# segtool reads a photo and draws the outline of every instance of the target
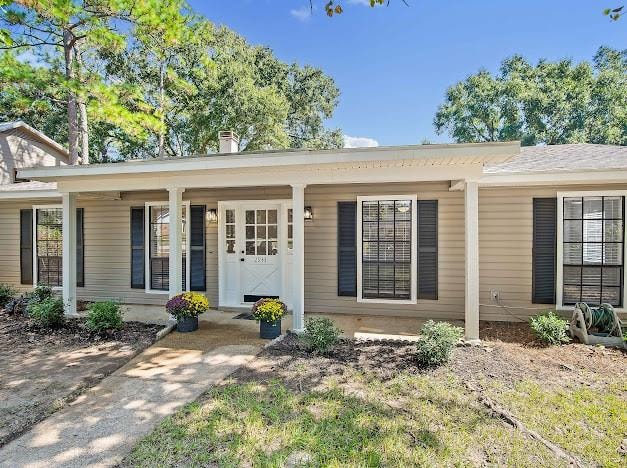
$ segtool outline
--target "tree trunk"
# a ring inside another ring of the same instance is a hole
[[[159,106],[161,115],[161,119],[162,127],[159,132],[158,145],[158,157],[162,159],[165,155],[165,114],[164,110],[165,106],[165,65],[162,61],[160,66],[159,87]]]
[[[81,159],[81,164],[89,164],[89,140],[88,121],[86,105],[84,99],[80,99],[78,103],[80,118]]]
[[[75,165],[78,160],[78,134],[77,107],[77,101],[75,92],[70,88],[68,88],[67,102],[68,118],[68,145],[70,164]],[[69,31],[65,30],[63,33],[63,42],[65,65],[65,75],[68,82],[73,81],[74,77],[74,35]],[[69,83],[69,87],[73,86],[73,83]]]
[[[79,96],[78,99],[79,121],[80,125],[79,132],[80,137],[81,159],[80,164],[89,164],[89,135],[88,120],[86,104],[86,98],[83,96]],[[79,67],[79,78],[83,68],[83,64],[78,45],[75,45],[75,52],[76,62]]]

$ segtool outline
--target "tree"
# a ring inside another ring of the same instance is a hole
[[[618,51],[607,48],[600,48],[592,64],[587,62],[575,64],[569,59],[552,63],[542,59],[535,67],[518,55],[503,61],[499,73],[494,76],[483,70],[450,87],[434,118],[434,125],[438,133],[447,132],[458,142],[501,141],[519,139],[524,145],[587,142],[614,144],[627,144],[627,51]]]
[[[98,99],[102,114],[108,113],[113,116],[115,109],[120,110],[119,104],[121,97],[115,92],[122,89],[107,84],[93,70],[96,66],[90,63],[94,49],[103,48],[114,49],[124,46],[124,35],[120,31],[122,23],[127,23],[127,28],[139,23],[145,28],[168,28],[175,24],[181,3],[175,0],[160,2],[149,0],[100,0],[95,2],[84,0],[24,0],[1,10],[0,21],[10,32],[2,36],[3,44],[0,49],[24,51],[29,50],[43,61],[55,60],[60,55],[65,77],[62,86],[66,93],[68,130],[67,135],[68,147],[71,163],[79,162],[79,145],[82,162],[88,162],[89,146],[88,99]]]

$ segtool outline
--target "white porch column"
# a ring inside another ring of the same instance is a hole
[[[293,315],[292,330],[296,332],[304,331],[304,230],[304,194],[305,184],[292,184],[293,196],[293,252],[292,256],[293,266],[292,291],[293,303]]]
[[[76,285],[76,268],[77,264],[76,249],[76,235],[77,231],[76,222],[76,193],[62,193],[62,292],[66,315],[72,316],[77,314]]]
[[[478,198],[478,183],[475,181],[466,181],[465,188],[465,338],[469,341],[479,341],[479,259]]]
[[[172,297],[183,291],[182,282],[182,195],[185,189],[179,188],[168,188],[169,196],[169,296]]]

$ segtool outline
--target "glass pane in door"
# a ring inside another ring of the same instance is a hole
[[[256,210],[246,210],[245,215],[246,227],[245,225],[246,243],[246,255],[278,255],[278,214],[276,209],[258,209]]]

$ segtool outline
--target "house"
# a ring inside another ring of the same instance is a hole
[[[627,191],[627,148],[585,144],[521,148],[518,142],[405,146],[332,150],[307,150],[237,153],[237,136],[221,131],[221,153],[174,159],[156,159],[86,166],[48,165],[42,160],[38,167],[18,169],[17,177],[41,185],[15,190],[11,184],[0,187],[0,259],[0,280],[27,289],[42,281],[61,289],[70,314],[76,311],[76,298],[96,300],[113,298],[125,303],[164,304],[168,297],[183,290],[203,291],[218,308],[241,308],[261,297],[278,296],[293,310],[295,330],[303,327],[304,313],[346,313],[465,320],[467,339],[478,339],[479,319],[504,320],[528,316],[548,308],[570,309],[575,301],[610,302],[623,311],[625,289],[624,202]]]

